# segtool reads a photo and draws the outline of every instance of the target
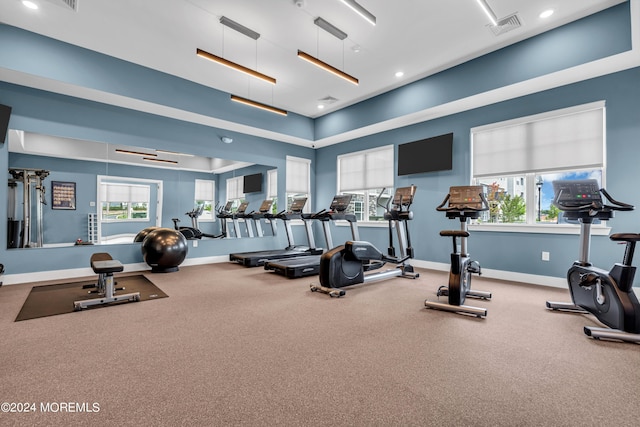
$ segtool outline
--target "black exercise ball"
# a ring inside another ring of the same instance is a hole
[[[154,226],[150,227],[145,228],[138,233],[134,238],[134,243],[138,243],[143,242],[146,237],[151,231],[156,229],[160,227]]]
[[[152,268],[152,272],[170,272],[177,271],[179,265],[185,260],[188,250],[188,244],[186,239],[179,231],[169,228],[157,228],[150,231],[144,239],[141,248],[144,260]]]

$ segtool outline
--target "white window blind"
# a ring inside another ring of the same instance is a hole
[[[150,194],[150,189],[148,185],[141,185],[118,183],[101,183],[100,190],[101,188],[100,200],[103,202],[119,202],[142,203],[149,202]]]
[[[472,129],[473,177],[519,174],[532,172],[604,167],[605,149],[604,141],[605,123],[604,101],[589,104],[520,119],[517,123],[504,122]]]
[[[339,185],[338,192],[344,192],[358,190],[384,188],[382,187],[391,188],[394,184],[394,151],[393,144],[385,147],[357,152],[338,156],[338,177]]]
[[[286,156],[286,192],[289,193],[310,194],[310,167],[311,161],[308,159]]]
[[[272,199],[277,197],[277,169],[267,170],[267,199]]]
[[[215,181],[207,180],[203,180],[195,179],[195,200],[201,200],[210,201],[214,200],[214,193]]]
[[[231,200],[240,199],[244,198],[243,187],[243,176],[239,176],[241,177],[230,178],[226,180],[227,194],[227,200]]]

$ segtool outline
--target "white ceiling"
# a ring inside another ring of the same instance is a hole
[[[301,8],[292,0],[77,0],[77,11],[62,5],[65,0],[31,0],[41,7],[37,10],[26,9],[19,0],[0,0],[0,21],[18,27],[180,77],[226,92],[249,98],[309,117],[317,117],[371,97],[622,2],[626,0],[486,0],[499,19],[517,12],[523,27],[497,36],[488,28],[489,21],[475,0],[357,0],[376,17],[378,23],[374,27],[337,0],[304,0]],[[278,83],[274,86],[195,56],[197,47],[276,78]],[[298,48],[360,79],[360,84],[356,86],[296,58]],[[219,23],[223,15],[261,34],[260,38],[255,41]],[[348,34],[347,40],[341,41],[313,24],[316,17],[321,17]],[[318,109],[319,100],[328,96],[338,99],[323,110]],[[555,13],[545,20],[537,16],[545,9],[554,9]],[[404,71],[404,77],[395,77],[396,71]],[[360,46],[360,52],[353,51],[354,46]]]

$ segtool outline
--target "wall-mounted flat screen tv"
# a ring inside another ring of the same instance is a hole
[[[247,175],[244,176],[243,193],[249,193],[262,192],[262,173]]]
[[[12,108],[8,106],[0,104],[0,144],[4,143],[7,134],[10,116],[11,114]]]
[[[398,145],[398,176],[421,173],[439,171],[452,170],[453,133],[450,133],[442,135]]]

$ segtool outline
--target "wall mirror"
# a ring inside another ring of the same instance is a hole
[[[276,174],[268,173],[275,167],[221,158],[197,156],[189,153],[66,138],[11,129],[8,135],[9,166],[7,212],[7,248],[14,248],[71,246],[77,244],[110,244],[133,243],[133,237],[141,230],[150,226],[174,227],[193,225],[193,211],[201,207],[196,223],[207,234],[219,235],[222,229],[220,220],[216,216],[216,206],[232,198],[249,201],[249,211],[257,210],[262,200],[276,195],[270,193],[270,188],[278,188],[267,182]],[[245,194],[242,188],[243,176],[251,176],[252,191]],[[263,185],[256,187],[256,178],[261,174]],[[226,194],[235,187],[234,194]]]

